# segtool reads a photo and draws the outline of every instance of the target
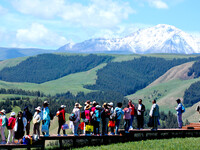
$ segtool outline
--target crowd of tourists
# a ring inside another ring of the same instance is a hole
[[[141,130],[144,126],[144,118],[145,106],[142,102],[142,99],[139,99],[137,104],[134,105],[131,100],[122,108],[122,102],[117,103],[115,109],[113,102],[105,103],[101,106],[98,102],[94,101],[86,101],[84,107],[79,104],[80,103],[75,103],[73,110],[69,117],[70,123],[67,125],[66,120],[65,111],[66,105],[61,105],[59,109],[56,114],[58,118],[58,127],[57,136],[61,136],[60,134],[61,128],[63,131],[63,136],[67,136],[65,129],[72,128],[73,136],[77,136],[80,134],[84,134],[87,136],[94,135],[98,136],[105,135],[119,135],[119,129],[122,117],[124,120],[124,127],[125,133],[129,133],[129,130],[133,129],[133,122],[135,118],[137,121],[136,129]],[[29,110],[28,107],[25,107],[23,112],[21,111],[17,114],[11,111],[9,119],[6,118],[6,112],[4,109],[0,111],[0,127],[1,137],[2,141],[1,144],[6,144],[15,143],[14,140],[17,139],[19,144],[21,143],[26,131],[26,135],[30,135],[30,123],[33,123],[33,136],[39,138],[40,134],[40,129],[44,136],[49,136],[49,132],[50,124],[52,116],[48,107],[49,103],[45,100],[42,107],[38,106],[35,110],[34,116]],[[150,118],[149,121],[148,126],[153,128],[150,130],[157,130],[159,123],[159,107],[155,100],[153,100],[151,109],[149,114]],[[174,108],[176,109],[179,128],[182,128],[182,114],[185,110],[184,106],[181,104],[181,100],[179,99],[177,100],[178,106]],[[4,133],[6,126],[8,130],[8,134],[7,141]],[[41,130],[40,127],[41,122],[42,123]]]

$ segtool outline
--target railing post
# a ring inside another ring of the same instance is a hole
[[[45,150],[45,141],[46,140],[42,139],[42,145],[41,150]]]
[[[62,149],[62,139],[59,139],[60,150]]]

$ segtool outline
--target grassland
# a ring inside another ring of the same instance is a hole
[[[174,108],[177,104],[175,100],[178,98],[182,98],[184,94],[184,91],[193,83],[200,80],[200,79],[196,79],[184,80],[176,79],[178,80],[172,80],[168,82],[158,84],[154,86],[147,88],[141,90],[132,95],[127,96],[128,99],[132,99],[136,104],[139,98],[143,99],[143,103],[144,103],[147,109],[150,109],[152,104],[153,103],[151,103],[153,99],[157,99],[157,102],[160,107],[160,110],[163,111],[167,112],[170,111],[168,110],[173,111],[173,109],[175,114],[176,112],[174,109]],[[189,113],[189,110],[187,113],[187,108],[186,111],[184,115],[188,113]],[[194,111],[189,114],[192,115],[191,113],[194,113],[196,112],[193,110]]]
[[[94,150],[92,149],[99,150],[112,150],[110,149],[117,150],[199,150],[200,144],[200,138],[172,138],[172,139],[154,140],[141,141],[135,142],[121,143],[104,146],[90,147],[79,148],[75,150]]]
[[[57,93],[60,93],[69,91],[75,94],[80,91],[82,91],[86,93],[91,91],[82,87],[87,84],[94,84],[96,81],[97,76],[96,75],[97,70],[105,66],[107,64],[102,64],[88,71],[84,72],[77,73],[71,74],[67,76],[60,78],[56,80],[51,81],[40,84],[30,83],[18,83],[10,82],[0,81],[0,88],[13,89],[17,89],[15,88],[21,89],[33,91],[37,91],[38,90],[45,93],[46,94],[51,94],[53,95]]]

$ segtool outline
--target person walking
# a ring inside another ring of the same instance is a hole
[[[20,144],[24,135],[26,129],[27,121],[25,117],[23,117],[23,113],[20,111],[18,114],[15,125],[14,129],[15,133],[15,138],[18,139],[18,144]]]
[[[175,109],[177,112],[177,117],[178,125],[179,129],[181,129],[183,124],[182,118],[182,114],[184,111],[184,106],[182,104],[180,99],[177,99],[176,101],[178,105],[179,106],[175,107]]]
[[[128,104],[130,109],[131,107],[131,116],[130,125],[130,129],[133,129],[133,124],[135,113],[135,107],[133,103],[132,105],[132,100],[131,101],[130,99]]]
[[[143,129],[144,123],[144,119],[145,105],[142,104],[142,99],[139,99],[138,102],[138,106],[137,104],[136,110],[137,114],[136,112],[137,118],[137,128],[138,130]]]
[[[11,112],[10,117],[8,120],[8,124],[7,128],[9,133],[8,136],[7,140],[7,144],[11,144],[10,141],[11,135],[12,137],[12,144],[16,144],[14,142],[15,133],[14,130],[15,122],[16,124],[15,112]]]
[[[33,117],[33,125],[34,123],[33,130],[33,134],[38,136],[39,138],[40,134],[40,129],[41,115],[41,107],[39,106],[36,108],[35,109],[36,111]]]
[[[60,109],[59,110],[56,115],[58,116],[58,126],[59,124],[57,135],[60,136],[60,131],[62,127],[63,124],[64,126],[65,122],[65,110],[66,106],[65,105],[61,105]],[[63,135],[66,136],[67,136],[67,133],[66,135],[65,130],[63,130]]]
[[[116,118],[115,130],[115,134],[118,135],[119,135],[119,132],[118,131],[121,119],[121,115],[125,114],[124,113],[122,110],[122,103],[120,102],[121,103],[117,103],[117,107],[115,108],[114,113],[116,114],[115,118]]]
[[[27,121],[26,130],[26,135],[29,135],[30,131],[30,123],[32,119],[33,116],[31,112],[29,110],[27,105],[24,109],[23,116],[24,117],[25,117]]]
[[[152,131],[156,131],[158,127],[159,112],[159,107],[156,103],[156,100],[153,100],[152,103],[153,105],[152,106],[149,114],[152,119],[153,123],[153,126]]]
[[[47,132],[45,133],[46,132],[42,132],[44,136],[49,136],[49,132],[50,122],[50,112],[48,107],[49,105],[48,101],[44,101],[43,103],[42,114],[42,125],[46,125],[47,127]]]
[[[125,133],[130,133],[128,131],[130,127],[131,119],[131,112],[132,110],[129,106],[128,104],[128,106],[124,108],[123,113],[124,111],[124,115],[123,119],[125,120],[124,125]]]
[[[82,107],[79,103],[75,103],[75,106],[72,112],[76,117],[76,119],[77,120],[73,121],[74,129],[74,136],[78,136],[78,128],[80,121],[80,108]]]
[[[0,111],[0,124],[1,138],[2,140],[1,144],[6,144],[5,134],[6,122],[7,119],[5,113],[6,115],[6,111],[4,109]]]

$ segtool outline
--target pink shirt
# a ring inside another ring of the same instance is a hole
[[[85,110],[85,116],[87,120],[88,118],[89,122],[91,120],[90,111],[91,110]]]
[[[131,119],[131,113],[132,109],[130,108],[124,108],[123,112],[124,110],[124,119]]]

